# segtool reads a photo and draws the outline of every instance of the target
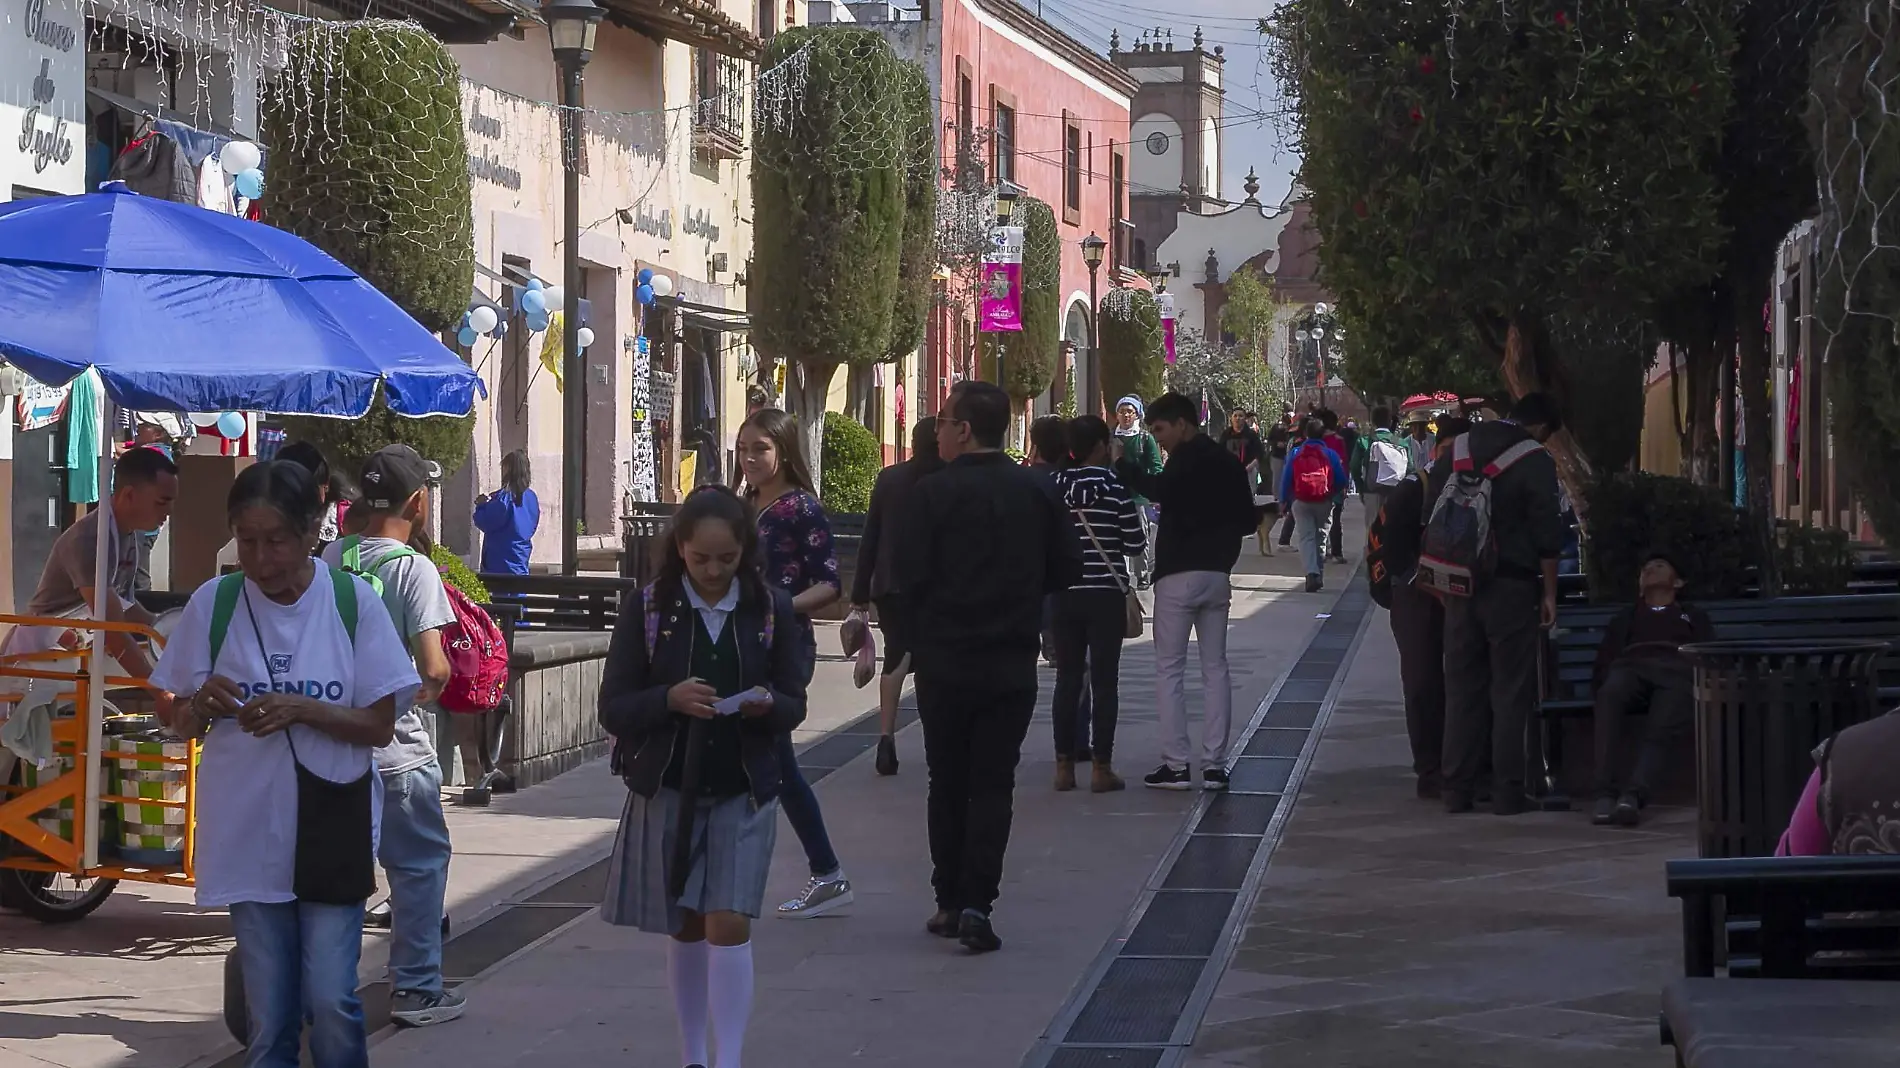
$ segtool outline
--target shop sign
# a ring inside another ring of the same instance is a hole
[[[77,109],[70,106],[77,97],[70,90],[65,100],[59,100],[59,82],[69,75],[77,77],[83,60],[76,12],[48,11],[48,0],[26,0],[19,26],[25,45],[13,42],[6,52],[23,51],[24,62],[14,70],[37,72],[25,85],[25,98],[13,101],[24,108],[16,148],[21,156],[31,160],[33,173],[42,175],[52,164],[63,168],[73,162],[77,148],[78,124],[59,112]],[[62,13],[76,16],[70,21],[57,17]],[[0,66],[13,66],[1,61]]]
[[[470,144],[468,169],[472,180],[484,182],[518,193],[522,188],[523,182],[520,170],[489,154],[489,145]],[[467,128],[471,138],[488,142],[497,149],[505,134],[504,124],[499,117],[482,113],[481,96],[478,92],[473,96],[467,121]]]
[[[712,218],[709,212],[703,209],[696,211],[688,206],[682,228],[687,235],[698,236],[711,241],[719,240],[721,228],[712,222]]]
[[[664,240],[670,240],[673,235],[673,226],[669,209],[661,209],[656,217],[646,206],[642,205],[634,210],[632,226],[635,231]]]
[[[18,429],[24,432],[41,429],[57,422],[64,413],[70,394],[70,384],[63,386],[49,386],[29,379],[22,388],[17,399],[16,421]]]

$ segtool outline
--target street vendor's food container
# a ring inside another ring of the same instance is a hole
[[[37,789],[73,769],[73,757],[62,754],[51,764],[44,768],[37,767],[32,761],[23,759],[18,763],[21,785],[26,790]],[[43,830],[68,841],[73,840],[73,828],[76,806],[72,797],[67,797],[59,804],[36,814],[35,821]]]
[[[116,835],[111,839],[123,863],[154,867],[182,866],[186,833],[187,766],[183,763],[190,751],[189,742],[161,739],[153,733],[106,738],[106,749],[113,795],[172,804],[117,802]],[[158,757],[170,758],[173,762],[159,762]]]

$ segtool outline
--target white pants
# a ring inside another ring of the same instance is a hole
[[[1221,572],[1199,571],[1169,574],[1161,579],[1154,586],[1154,635],[1158,681],[1158,705],[1163,761],[1171,767],[1186,768],[1191,751],[1185,689],[1185,676],[1190,630],[1198,643],[1205,704],[1201,751],[1202,767],[1225,765],[1232,717],[1232,683],[1225,645],[1231,600],[1229,575]]]
[[[1386,491],[1385,487],[1361,490],[1361,497],[1365,510],[1365,527],[1369,532],[1383,505]]]

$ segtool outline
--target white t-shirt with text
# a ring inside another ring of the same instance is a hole
[[[355,578],[358,621],[353,649],[341,619],[327,567],[318,561],[311,584],[295,604],[280,605],[247,580],[215,666],[210,663],[210,631],[218,579],[204,584],[193,594],[150,681],[158,687],[182,695],[196,693],[214,673],[237,683],[248,697],[274,690],[302,693],[331,704],[363,708],[393,694],[399,709],[407,707],[420,680],[382,602],[366,584]],[[296,766],[285,733],[256,738],[240,729],[232,718],[216,721],[203,743],[197,780],[195,873],[198,905],[212,908],[239,902],[278,903],[292,901],[297,817]],[[372,749],[340,741],[313,728],[295,724],[287,733],[295,737],[296,760],[312,773],[335,782],[352,782],[372,768]],[[375,819],[379,825],[382,797],[381,776],[372,776]]]

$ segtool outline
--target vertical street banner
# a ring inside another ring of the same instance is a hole
[[[1165,360],[1167,364],[1172,365],[1177,361],[1176,329],[1176,310],[1174,294],[1163,292],[1156,295],[1161,317],[1163,336]]]
[[[1023,329],[1021,315],[1022,256],[1024,244],[1024,228],[1015,226],[999,226],[991,229],[991,246],[983,261],[980,300],[980,332],[1019,332]]]

